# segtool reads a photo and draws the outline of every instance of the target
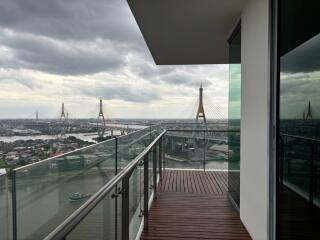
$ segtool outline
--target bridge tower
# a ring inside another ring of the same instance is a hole
[[[103,105],[101,97],[100,99],[99,110],[97,126],[97,132],[99,137],[102,138],[104,136],[106,124],[105,121],[105,119],[103,111]],[[102,121],[100,125],[99,122],[99,121]]]
[[[201,83],[199,90],[199,104],[196,116],[197,123],[199,119],[202,118],[205,124],[207,123],[206,121],[206,117],[203,104],[203,88]]]
[[[60,120],[66,120],[67,118],[65,112],[64,102],[63,104],[62,102],[62,107],[60,116]]]
[[[65,135],[68,129],[67,122],[68,121],[66,111],[65,113],[65,109],[64,102],[63,102],[61,107],[60,120],[60,137],[65,137]]]
[[[307,113],[304,112],[303,115],[304,120],[312,120],[313,118],[311,110],[311,101],[309,101],[308,106]]]
[[[199,119],[203,119],[203,121],[205,129],[207,129],[207,124],[206,117],[203,104],[203,88],[201,83],[199,90],[199,103],[197,112],[196,117],[196,122],[199,123]],[[196,146],[195,149],[200,149],[202,148],[206,150],[202,152],[203,156],[203,167],[205,170],[205,164],[207,144],[207,132],[204,132],[204,136],[204,141],[198,141],[196,137],[197,135],[197,133],[193,133],[194,145]],[[199,124],[197,124],[197,128],[203,129],[202,128],[202,126],[199,126]],[[183,141],[182,145],[186,144]],[[202,137],[203,137],[203,136],[201,133]]]

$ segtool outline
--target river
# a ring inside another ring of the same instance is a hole
[[[17,184],[17,217],[18,239],[41,239],[56,227],[68,216],[78,208],[85,201],[71,202],[69,199],[70,194],[78,191],[85,194],[89,193],[93,194],[114,175],[112,173],[104,171],[104,175],[97,171],[91,171],[91,173],[81,174],[77,177],[69,178],[67,176],[57,181],[44,180],[36,177],[30,179],[22,177],[19,180]],[[0,230],[0,240],[3,237],[1,232],[5,230],[6,221],[10,226],[11,223],[6,212],[1,210],[6,209],[6,205],[12,201],[10,199],[8,203],[5,197],[6,195],[3,188],[0,188],[0,210],[1,208],[0,219],[1,223]],[[11,192],[9,187],[9,198],[11,199]]]
[[[55,139],[59,137],[60,136],[54,135],[31,135],[29,136],[0,136],[0,141],[7,142],[13,142],[19,140],[44,140]],[[92,142],[96,143],[96,141],[92,139],[97,137],[97,135],[94,131],[94,133],[78,133],[66,134],[66,137],[71,136],[73,136],[81,140],[86,141]],[[116,130],[114,130],[113,133],[115,135],[120,135],[121,133],[120,131]],[[112,131],[108,131],[107,130],[106,135],[110,135]]]

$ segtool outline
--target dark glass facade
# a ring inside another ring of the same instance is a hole
[[[229,69],[229,103],[228,107],[229,123],[228,144],[229,148],[228,177],[228,190],[230,196],[236,204],[240,207],[240,126],[241,104],[241,30],[240,23],[229,40],[229,58],[230,62]]]
[[[277,223],[277,239],[320,239],[320,230],[319,226],[320,218],[320,121],[320,25],[319,17],[320,4],[315,1],[287,0],[280,0],[279,5],[279,91],[279,131],[278,152]]]

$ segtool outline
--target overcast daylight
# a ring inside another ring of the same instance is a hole
[[[104,108],[107,116],[111,118],[186,118],[195,117],[196,111],[195,106],[198,96],[198,89],[201,83],[204,88],[205,105],[211,118],[227,118],[228,94],[228,65],[221,65],[157,66],[154,62],[128,5],[125,0],[94,0],[90,1],[76,0],[65,1],[61,0],[0,0],[0,118],[32,118],[37,110],[41,118],[58,118],[62,101],[72,118],[85,118],[96,117],[98,109],[98,100],[100,96],[104,101]]]
[[[320,1],[282,0],[0,0],[0,240],[244,240],[320,240],[320,93]]]

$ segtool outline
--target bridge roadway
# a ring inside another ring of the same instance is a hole
[[[111,130],[128,131],[134,131],[146,128],[147,126],[140,125],[122,124],[110,123],[106,123],[105,126],[106,130]],[[102,124],[100,123],[88,123],[91,125],[97,126],[102,126]]]
[[[199,132],[195,133],[189,132],[180,132],[168,131],[166,134],[166,136],[179,138],[192,139],[196,139],[201,140],[205,139],[210,141],[221,142],[226,142],[228,141],[228,137],[226,136],[218,136],[213,132],[209,132],[205,134],[203,133],[205,132]]]

